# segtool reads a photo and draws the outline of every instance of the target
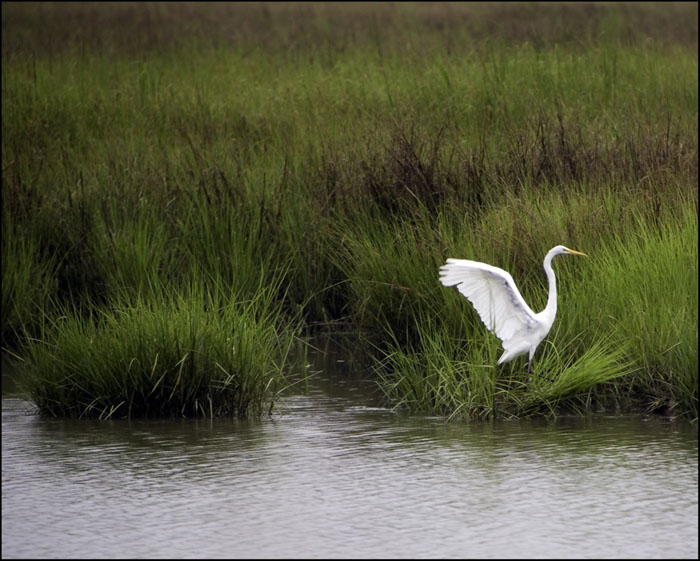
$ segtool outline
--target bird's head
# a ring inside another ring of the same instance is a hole
[[[587,256],[586,254],[581,252],[570,249],[562,245],[558,245],[549,252],[553,257],[557,255],[567,254],[572,255]]]

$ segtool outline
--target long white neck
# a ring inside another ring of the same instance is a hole
[[[552,267],[552,259],[556,254],[553,249],[549,251],[545,257],[543,265],[549,282],[549,293],[546,307],[541,314],[545,315],[553,321],[557,311],[557,291],[555,274]]]

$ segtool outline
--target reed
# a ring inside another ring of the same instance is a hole
[[[513,387],[513,375],[524,370],[517,360],[500,368],[493,367],[500,353],[497,338],[488,333],[470,304],[456,291],[437,286],[437,265],[429,266],[430,276],[423,269],[427,261],[420,258],[420,251],[401,259],[377,260],[365,277],[394,279],[382,298],[365,298],[374,305],[373,324],[388,330],[391,344],[380,350],[381,386],[393,402],[419,412],[429,404],[435,411],[474,416],[495,414],[500,399],[499,413],[511,415],[572,410],[582,400],[581,410],[644,408],[682,416],[697,417],[697,273],[697,216],[689,206],[672,220],[665,221],[660,229],[655,224],[657,216],[632,216],[625,222],[618,222],[616,236],[594,240],[589,231],[583,242],[590,259],[569,263],[562,259],[557,264],[560,308],[553,330],[536,355],[534,381],[548,380],[544,388],[526,383],[521,377]],[[533,260],[527,274],[514,274],[523,295],[536,311],[544,306],[547,291],[542,280],[540,256]],[[492,243],[493,231],[472,229],[472,248]],[[528,232],[539,232],[536,240],[526,240],[526,246],[542,245],[552,238],[548,228],[527,228]],[[546,213],[556,231],[557,220],[566,221],[569,216],[552,211]],[[476,258],[477,250],[469,249],[452,255]],[[394,249],[399,254],[405,249],[403,236],[392,236],[400,241]],[[615,390],[609,382],[624,377],[625,382]],[[398,262],[406,269],[412,263],[414,271],[399,271]],[[371,286],[388,285],[380,280],[366,283]],[[407,239],[405,246],[416,249],[415,243]],[[495,258],[489,262],[512,269],[500,262]],[[416,291],[401,291],[403,286],[412,286]],[[524,242],[511,239],[511,248]],[[369,255],[369,247],[357,252]]]
[[[697,417],[697,282],[687,276],[697,269],[697,247],[690,241],[697,229],[697,4],[383,4],[97,4],[3,3],[2,158],[3,346],[47,376],[45,386],[71,396],[70,414],[122,415],[252,411],[271,398],[260,382],[254,407],[226,404],[206,410],[218,364],[242,377],[245,364],[254,380],[272,379],[280,365],[271,340],[287,341],[298,319],[310,330],[329,324],[349,326],[373,343],[358,351],[376,359],[379,379],[391,401],[418,411],[457,417],[526,414],[636,404],[657,411]],[[591,254],[587,263],[557,263],[561,299],[560,316],[539,360],[542,373],[556,382],[524,381],[516,368],[494,369],[498,347],[459,295],[438,285],[437,269],[447,256],[479,259],[510,270],[532,308],[544,306],[545,288],[539,265],[545,252],[559,242]],[[262,334],[257,360],[231,356],[218,330]],[[172,400],[149,385],[154,363],[171,383]],[[48,412],[64,411],[42,393],[42,379],[29,373],[33,393]],[[116,365],[103,389],[95,382],[103,358]],[[71,382],[84,375],[97,390],[82,394]],[[126,399],[129,385],[157,402]],[[78,350],[92,339],[98,347],[82,362]],[[180,368],[192,391],[174,384]],[[150,337],[159,343],[150,351],[137,343]],[[213,353],[197,351],[203,340]]]
[[[41,247],[34,238],[22,238],[14,231],[12,222],[8,220],[3,222],[2,257],[2,342],[3,348],[17,347],[25,337],[36,337],[40,331],[42,320],[46,317],[56,285],[53,273],[55,266],[52,256],[42,254]]]
[[[43,414],[58,416],[111,418],[116,417],[208,416],[224,415],[244,417],[269,412],[285,384],[283,366],[296,332],[278,316],[273,290],[262,287],[253,300],[243,300],[219,291],[196,286],[186,293],[151,295],[148,299],[114,305],[108,309],[93,308],[86,314],[69,313],[61,317],[38,339],[29,339],[24,350],[23,386]]]
[[[630,380],[639,395],[653,396],[649,408],[697,417],[697,388],[698,384],[697,345],[698,278],[697,271],[697,213],[689,206],[679,212],[674,218],[658,224],[648,221],[639,220],[634,234],[601,247],[599,259],[592,263],[590,289],[576,295],[575,307],[580,319],[582,313],[595,314],[597,325],[605,325],[625,342],[628,357],[637,366],[637,375]],[[583,329],[586,323],[579,320],[575,329]]]
[[[493,339],[485,339],[474,333],[458,339],[450,336],[449,329],[434,322],[416,325],[415,329],[421,336],[417,346],[396,345],[386,352],[377,369],[380,385],[395,407],[417,413],[445,415],[448,419],[493,418],[509,418],[536,415],[582,414],[629,408],[629,403],[614,391],[613,381],[634,373],[634,364],[625,354],[625,348],[608,340],[611,334],[600,334],[591,346],[585,347],[578,338],[559,347],[546,341],[538,352],[538,359],[532,375],[528,375],[519,363],[496,366],[500,351]]]

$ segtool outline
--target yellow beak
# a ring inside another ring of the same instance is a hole
[[[567,252],[571,254],[583,256],[587,256],[587,254],[573,250],[567,248]]]

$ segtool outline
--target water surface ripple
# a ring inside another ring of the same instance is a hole
[[[698,437],[696,425],[635,417],[484,423],[446,423],[440,419],[404,417],[383,409],[363,407],[361,398],[331,396],[319,390],[288,399],[279,416],[259,421],[212,420],[114,421],[110,422],[46,420],[27,412],[28,402],[3,398],[2,445],[2,557],[290,558],[465,557],[500,558],[698,558]]]

